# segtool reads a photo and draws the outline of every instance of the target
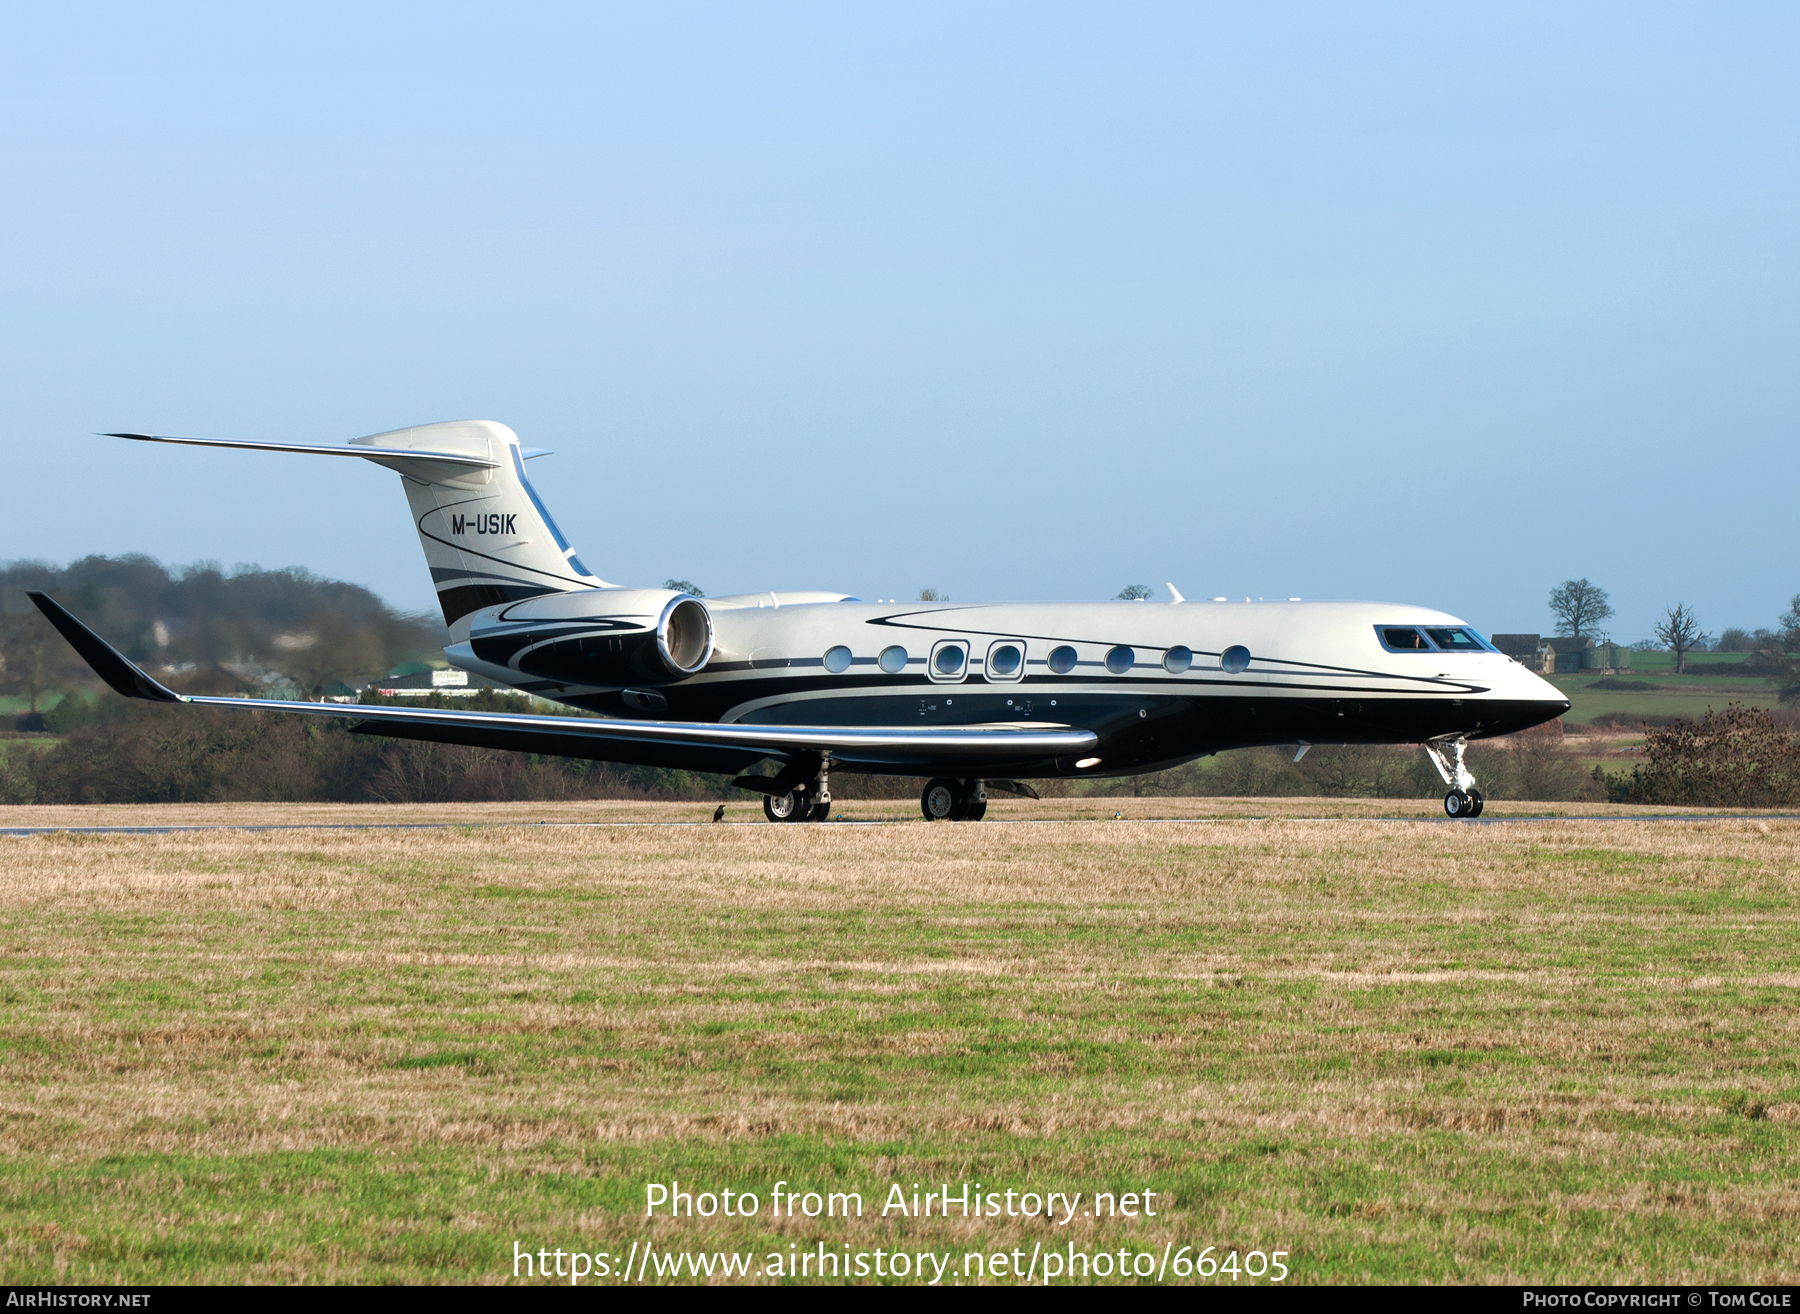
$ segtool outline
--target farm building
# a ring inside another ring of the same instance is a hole
[[[1539,673],[1549,673],[1554,670],[1553,653],[1547,648],[1538,634],[1494,634],[1491,638],[1491,644],[1501,653]]]
[[[1587,671],[1605,673],[1631,670],[1631,655],[1629,649],[1608,642],[1597,644],[1591,637],[1541,636],[1534,634],[1495,634],[1491,641],[1497,650],[1535,671],[1544,674],[1569,674]]]
[[[409,663],[395,669],[388,677],[371,683],[372,692],[389,697],[427,697],[437,694],[453,697],[470,697],[489,689],[502,688],[493,680],[458,669],[433,668],[422,663]]]

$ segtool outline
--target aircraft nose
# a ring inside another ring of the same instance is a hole
[[[1572,704],[1567,694],[1534,672],[1521,670],[1520,674],[1524,676],[1524,700],[1537,705],[1543,713],[1539,722],[1562,716],[1570,710]]]

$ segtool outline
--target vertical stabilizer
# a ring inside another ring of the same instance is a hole
[[[370,458],[399,471],[446,623],[458,641],[466,636],[465,617],[482,608],[536,596],[607,585],[589,572],[557,526],[527,478],[518,438],[509,427],[492,421],[453,421],[413,427],[356,439],[349,446],[381,449],[384,453],[417,450],[420,459]],[[431,454],[451,454],[480,460],[480,465],[454,466],[431,460]]]

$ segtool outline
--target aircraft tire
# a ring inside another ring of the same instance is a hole
[[[1473,818],[1481,816],[1484,809],[1485,798],[1478,790],[1472,789],[1468,793],[1470,804],[1469,817]]]
[[[960,787],[957,781],[944,778],[935,778],[928,782],[921,796],[922,813],[926,821],[951,820],[961,820],[963,811]]]
[[[1453,789],[1444,797],[1444,809],[1447,816],[1453,819],[1461,819],[1472,815],[1473,802],[1470,796],[1460,789]]]
[[[983,819],[987,806],[986,799],[978,802],[964,804],[961,814],[961,819],[968,821],[979,821]]]
[[[765,795],[763,806],[767,820],[773,823],[790,822],[795,820],[802,811],[795,795],[791,792],[780,796]]]
[[[813,804],[807,819],[813,822],[823,822],[828,820],[831,812],[831,804],[826,800]]]

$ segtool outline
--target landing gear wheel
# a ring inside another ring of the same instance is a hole
[[[986,799],[971,803],[965,803],[961,815],[961,820],[972,821],[979,821],[983,819],[987,806]]]
[[[1469,789],[1468,794],[1470,804],[1469,817],[1473,818],[1481,816],[1484,808],[1484,797],[1477,789]]]
[[[1444,809],[1448,818],[1457,819],[1472,816],[1476,804],[1469,794],[1459,789],[1453,789],[1444,797]]]
[[[928,821],[957,820],[961,818],[962,812],[961,790],[957,781],[937,777],[929,782],[922,793],[921,804],[924,819]]]
[[[797,819],[796,815],[800,810],[799,800],[795,794],[791,792],[783,795],[765,795],[763,806],[766,818],[771,822],[791,822]]]
[[[827,801],[820,801],[812,805],[808,818],[811,822],[823,822],[828,820],[831,812],[831,803]]]

